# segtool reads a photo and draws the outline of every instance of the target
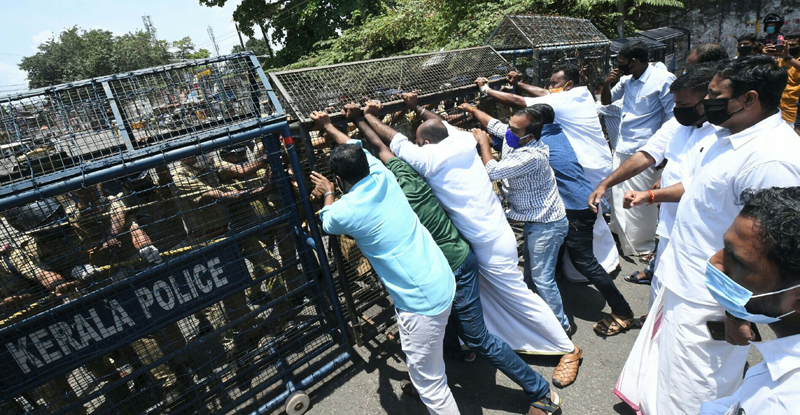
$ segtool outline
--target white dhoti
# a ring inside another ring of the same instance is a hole
[[[658,261],[661,256],[664,252],[669,243],[669,239],[665,237],[660,237],[658,243],[655,259],[655,263],[652,268],[653,274],[651,278],[651,284],[649,300],[649,306],[651,309],[655,301],[655,300],[663,285],[660,280],[656,276],[656,270],[658,266]]]
[[[606,271],[610,273],[615,270],[619,263],[619,257],[617,248],[610,229],[602,215],[602,210],[598,208],[598,215],[593,230],[593,252],[599,263]],[[572,282],[589,282],[586,278],[578,272],[572,264],[568,254],[565,249],[562,261],[563,265],[562,272],[567,279]]]
[[[650,314],[658,317],[652,320],[648,317],[645,327],[640,333],[615,389],[615,393],[637,410],[647,415],[698,414],[702,403],[732,394],[741,385],[744,366],[750,347],[733,346],[726,342],[711,339],[706,325],[707,321],[724,321],[724,310],[719,306],[709,306],[690,302],[680,297],[665,287],[657,298]],[[659,307],[663,309],[663,316],[659,319],[657,313]],[[650,332],[646,329],[651,323],[655,331]]]
[[[500,337],[516,351],[534,354],[550,354],[554,355],[570,353],[574,350],[574,346],[548,305],[536,294],[529,289],[523,280],[523,275],[518,266],[518,258],[516,238],[510,226],[506,223],[502,234],[490,241],[471,243],[478,261],[480,274],[479,285],[486,326],[488,331]]]
[[[637,206],[630,209],[623,209],[624,194],[629,190],[642,191],[650,190],[653,185],[660,177],[661,171],[651,167],[631,178],[617,185],[612,188],[613,207],[611,214],[612,218],[611,222],[613,231],[618,234],[624,255],[632,255],[651,252],[655,249],[655,237],[658,221],[658,206],[654,204],[649,206]],[[622,154],[617,152],[613,156],[614,170],[632,155]]]

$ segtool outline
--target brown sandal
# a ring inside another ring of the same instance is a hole
[[[576,346],[572,353],[563,356],[554,371],[552,382],[556,387],[563,388],[573,383],[577,376],[579,367],[582,361],[582,350]]]
[[[622,318],[612,313],[611,313],[593,326],[595,332],[604,336],[612,336],[629,330],[634,327],[634,317],[632,316],[626,318]]]

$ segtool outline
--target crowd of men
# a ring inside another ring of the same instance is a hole
[[[598,289],[612,311],[592,327],[599,336],[615,336],[637,326],[641,329],[613,392],[640,414],[796,413],[800,399],[790,386],[800,381],[800,255],[800,35],[782,35],[780,16],[769,15],[764,19],[766,36],[741,35],[734,60],[717,44],[693,48],[679,77],[650,61],[646,45],[633,40],[619,51],[616,68],[589,89],[582,81],[581,68],[567,62],[555,66],[546,89],[524,82],[516,71],[507,74],[508,88],[493,89],[486,78],[476,79],[480,101],[458,103],[458,111],[439,115],[435,105],[420,105],[416,93],[403,94],[406,110],[386,117],[379,101],[346,104],[342,114],[362,139],[339,130],[323,110],[309,116],[332,145],[328,162],[334,180],[312,171],[312,198],[323,205],[318,218],[327,234],[351,236],[392,296],[410,380],[403,383],[403,391],[419,397],[433,415],[460,413],[447,384],[443,354],[485,359],[522,387],[533,415],[558,413],[562,401],[551,385],[562,389],[576,381],[584,350],[570,340],[575,330],[566,315],[556,276],[559,262],[568,278],[584,278]],[[282,206],[263,144],[237,145],[4,211],[0,228],[3,245],[0,266],[0,327],[23,320],[26,310],[43,309],[120,280],[175,255],[212,244],[279,215]],[[81,407],[79,396],[102,382],[112,383],[140,367],[151,366],[134,380],[134,390],[157,389],[156,402],[171,394],[185,399],[203,378],[236,378],[240,391],[251,385],[245,373],[263,336],[285,330],[305,301],[287,296],[304,282],[290,233],[271,230],[236,240],[256,285],[84,365],[92,386],[69,374],[0,404],[6,413]],[[623,255],[643,257],[649,267],[625,277],[627,282],[650,285],[650,311],[638,318],[610,276],[620,260],[613,232]],[[550,382],[527,365],[517,354],[561,355]],[[117,412],[137,413],[128,386],[105,392],[105,401]],[[193,338],[216,332],[206,350],[175,354]],[[751,341],[762,352],[764,362],[743,372]],[[779,338],[761,343],[755,324],[769,324]],[[493,117],[489,102],[514,109],[508,120]],[[402,133],[396,120],[414,120],[415,130]],[[522,229],[522,268],[513,226]],[[271,303],[270,317],[252,311],[255,305]]]
[[[328,163],[336,184],[314,171],[312,197],[324,202],[319,218],[326,233],[350,235],[377,272],[393,299],[410,379],[403,391],[418,395],[433,415],[460,413],[448,387],[442,354],[457,352],[459,342],[446,330],[448,320],[462,342],[519,384],[530,401],[529,415],[559,412],[560,398],[544,378],[519,360],[515,352],[564,355],[552,376],[552,384],[560,389],[574,382],[584,351],[569,340],[573,330],[565,314],[555,274],[558,259],[565,259],[603,294],[612,312],[593,327],[599,335],[612,336],[638,326],[642,327],[613,392],[636,411],[645,414],[693,414],[796,413],[800,400],[791,387],[800,381],[800,317],[793,313],[800,309],[800,138],[794,129],[796,112],[783,109],[790,102],[796,111],[800,46],[797,36],[782,36],[778,20],[768,15],[762,47],[749,49],[741,45],[734,60],[719,45],[703,45],[691,51],[683,74],[677,76],[650,63],[645,44],[631,41],[620,50],[616,66],[597,87],[598,98],[582,85],[580,69],[568,63],[555,66],[547,89],[523,83],[515,71],[507,76],[512,91],[493,90],[486,79],[476,79],[482,97],[480,105],[460,104],[461,114],[437,114],[432,106],[420,106],[414,92],[402,96],[418,127],[411,138],[393,129],[391,116],[383,123],[379,101],[347,104],[342,113],[363,135],[363,142],[337,130],[324,111],[310,114],[317,127],[336,143]],[[616,246],[596,241],[613,240],[602,211],[608,210],[623,254],[652,257],[651,269],[627,276],[629,282],[651,284],[650,311],[637,319],[602,264]],[[756,344],[765,361],[744,373],[750,342],[758,339],[755,323],[771,325],[778,339]],[[506,123],[481,109],[490,100],[515,109]],[[524,263],[520,272],[512,223],[522,225]],[[507,210],[492,188],[499,181]],[[464,130],[467,121],[477,122],[482,128]],[[601,123],[605,123],[612,141],[605,138]]]

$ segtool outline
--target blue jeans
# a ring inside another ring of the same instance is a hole
[[[555,273],[559,250],[568,232],[568,222],[566,218],[548,223],[526,222],[524,226],[524,241],[523,252],[525,265],[523,273],[526,284],[546,302],[553,312],[562,326],[566,331],[569,327],[569,321],[564,312],[561,295],[555,280]]]
[[[471,350],[484,358],[522,388],[532,403],[549,394],[550,386],[544,378],[529,367],[511,348],[506,342],[489,332],[485,326],[482,307],[479,294],[478,266],[475,254],[470,250],[469,254],[466,259],[454,272],[456,279],[456,292],[453,304],[453,308],[445,337],[445,350],[459,350],[458,337],[460,337]],[[453,333],[453,327],[457,332],[458,336]]]

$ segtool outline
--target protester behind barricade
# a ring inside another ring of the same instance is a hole
[[[586,206],[584,199],[588,198],[592,188],[580,165],[569,141],[563,132],[560,125],[554,122],[556,116],[552,107],[546,104],[535,104],[529,109],[534,109],[541,114],[542,127],[539,135],[534,136],[548,149],[548,162],[554,173],[559,195],[564,205],[569,227],[565,238],[564,247],[576,269],[596,286],[611,307],[612,313],[593,327],[598,334],[609,336],[623,332],[633,327],[633,312],[627,302],[614,284],[609,274],[599,263],[593,252],[593,230],[598,216]],[[483,126],[490,127],[490,133],[497,136],[501,132],[495,119],[468,104],[463,104],[462,108],[474,115]],[[525,244],[532,243],[526,239]]]
[[[357,104],[346,105],[342,113],[356,125],[374,152],[392,173],[422,225],[428,230],[447,260],[455,276],[456,292],[444,342],[445,353],[457,356],[461,354],[458,337],[462,338],[466,345],[483,357],[523,388],[529,399],[531,406],[528,413],[532,415],[555,411],[559,406],[560,400],[555,392],[551,392],[548,383],[516,355],[509,345],[488,331],[485,326],[479,290],[479,278],[477,260],[467,241],[462,237],[433,194],[431,189],[410,165],[394,155],[388,146],[394,136],[398,134],[394,129],[380,122],[377,117],[381,107],[377,101],[368,101],[364,116]],[[315,112],[310,115],[318,129],[326,131],[339,145],[348,143],[348,137],[331,124],[325,112]],[[402,94],[408,106],[416,107],[416,94]],[[411,383],[404,380],[400,385],[405,393],[417,394]],[[366,116],[376,125],[374,130]],[[475,353],[468,352],[474,360]]]
[[[763,20],[763,25],[765,34],[763,43],[766,51],[766,48],[779,46],[785,45],[785,39],[784,35],[781,31],[784,21],[783,17],[773,13],[769,13]]]
[[[370,262],[394,301],[401,341],[412,382],[431,414],[458,414],[459,410],[447,384],[443,356],[443,339],[455,292],[455,280],[447,259],[411,208],[396,180],[383,164],[363,149],[359,141],[353,140],[332,150],[329,163],[331,172],[344,195],[335,202],[333,183],[317,172],[312,172],[311,179],[315,185],[314,192],[324,198],[324,206],[319,215],[325,232],[334,235],[346,234],[352,236],[361,250]]]
[[[604,83],[601,94],[602,105],[608,105],[619,99],[623,99],[622,120],[620,126],[620,137],[614,155],[614,170],[632,156],[633,156],[664,123],[672,118],[674,103],[669,87],[676,77],[669,72],[651,67],[648,63],[647,47],[640,40],[627,43],[621,48],[618,55],[618,68],[611,71]],[[651,188],[660,177],[660,171],[651,167],[645,171],[613,188],[612,229],[616,229],[624,255],[647,255],[654,252],[658,210],[656,206],[640,209],[636,212],[622,209],[622,201],[625,193],[630,190],[646,190]],[[610,84],[619,81],[612,91]]]
[[[795,414],[800,406],[800,312],[800,217],[800,187],[785,188],[772,188],[755,191],[747,190],[741,196],[742,210],[723,236],[724,249],[717,251],[708,261],[705,281],[707,289],[725,310],[726,319],[744,323],[736,327],[746,335],[740,337],[726,335],[726,340],[736,345],[746,345],[755,338],[749,323],[768,324],[778,338],[762,343],[753,343],[765,360],[747,370],[742,385],[730,395],[702,404],[700,415],[753,414],[788,415]]]

